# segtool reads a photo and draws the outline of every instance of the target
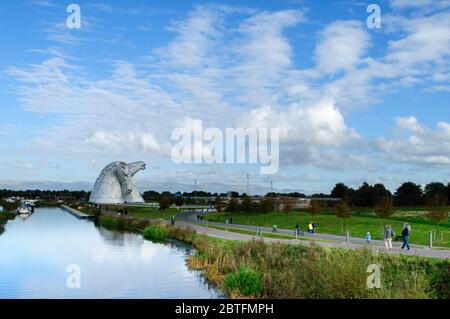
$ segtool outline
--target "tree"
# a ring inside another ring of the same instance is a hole
[[[392,195],[390,191],[386,189],[384,185],[380,183],[376,183],[372,188],[371,201],[371,207],[377,206],[377,205],[380,201],[381,200],[387,196],[392,197]]]
[[[434,200],[436,196],[446,196],[447,188],[443,183],[437,182],[433,182],[428,184],[425,186],[424,194],[428,202],[432,201]]]
[[[406,206],[419,205],[423,203],[423,195],[421,186],[410,182],[406,182],[399,187],[396,192],[395,197],[396,205]]]
[[[346,231],[348,229],[346,220],[350,218],[352,213],[352,212],[349,206],[348,201],[347,199],[343,199],[337,203],[335,207],[336,209],[336,216],[342,219],[343,221],[343,227]]]
[[[240,196],[238,192],[232,191],[231,190],[230,194],[232,198],[239,198]]]
[[[372,192],[373,188],[366,182],[365,182],[356,190],[355,195],[354,204],[357,206],[364,207],[368,207],[372,206]]]
[[[235,213],[238,212],[239,207],[239,203],[238,202],[235,198],[231,198],[228,202],[227,204],[226,211],[231,213]]]
[[[267,226],[267,214],[271,211],[273,210],[273,203],[272,198],[267,197],[263,199],[262,199],[259,204],[259,212],[265,215],[265,223]]]
[[[163,196],[159,201],[159,210],[164,210],[170,207],[170,206],[172,202],[171,198],[167,196]]]
[[[351,188],[342,183],[337,183],[331,192],[330,196],[334,198],[340,198],[342,199],[346,198],[349,200],[353,197],[354,193],[354,190]]]
[[[143,199],[147,202],[155,201],[159,201],[160,197],[160,194],[158,192],[154,191],[145,191],[143,194]]]
[[[215,200],[215,209],[219,212],[221,212],[223,208],[223,205],[221,200],[219,196],[217,196]]]
[[[241,210],[246,213],[250,213],[252,211],[253,207],[253,205],[251,199],[249,197],[245,197],[242,199],[241,206]]]
[[[447,205],[449,205],[450,203],[450,183],[448,183],[446,193],[447,201]]]
[[[180,196],[175,196],[174,202],[176,206],[182,206],[184,203],[184,201],[182,197]]]
[[[438,225],[442,223],[447,221],[449,215],[447,205],[447,197],[443,195],[437,195],[433,198],[429,202],[430,209],[427,215],[428,218],[436,222],[435,240],[438,233]]]
[[[288,214],[292,211],[293,207],[293,203],[292,202],[289,198],[285,198],[283,202],[283,204],[282,209],[285,215],[285,225],[289,224],[288,223]]]
[[[395,211],[394,209],[393,200],[392,196],[388,195],[386,195],[379,199],[379,200],[377,204],[376,203],[375,211],[377,215],[383,218],[388,218],[392,215],[393,215]]]
[[[311,200],[310,205],[308,209],[308,211],[310,214],[314,222],[314,216],[320,214],[322,210],[322,204],[320,201],[316,200]]]

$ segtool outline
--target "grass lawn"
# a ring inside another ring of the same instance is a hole
[[[281,228],[295,229],[297,221],[302,229],[306,231],[308,223],[313,219],[308,213],[303,211],[294,211],[288,214],[287,224],[284,212],[275,211],[266,215],[250,213],[250,214],[239,213],[235,214],[223,213],[213,213],[204,217],[212,221],[216,221],[225,222],[226,218],[233,217],[233,224],[239,224],[261,226],[272,226],[275,224]],[[403,221],[406,217],[402,212],[396,213],[392,218],[384,219],[378,217],[368,211],[365,211],[351,217],[347,222],[351,237],[364,237],[367,231],[371,231],[372,239],[383,239],[383,225],[389,222],[393,227],[396,235],[400,235],[402,229]],[[413,217],[408,214],[407,219],[412,228],[412,233],[410,239],[411,243],[427,245],[428,243],[429,231],[435,231],[436,227],[434,223],[422,216]],[[317,232],[339,235],[344,235],[343,220],[334,215],[329,212],[314,216]],[[439,232],[438,239],[442,236],[442,240],[434,240],[434,245],[450,247],[450,222],[446,222],[438,227]]]
[[[250,230],[230,227],[224,228],[226,227],[217,226],[213,225],[215,226],[209,226],[207,227],[222,230],[226,230],[232,232],[249,235],[251,235],[255,236],[257,232]],[[264,237],[270,238],[291,239],[295,239],[295,236],[293,236],[285,234],[280,234],[263,232],[262,235]],[[298,237],[298,239],[304,240],[308,240],[307,239],[302,237]]]
[[[161,212],[158,208],[149,207],[131,206],[111,205],[107,205],[107,209],[117,211],[123,208],[126,208],[128,212],[128,216],[139,218],[162,219],[169,220],[173,216],[181,212],[175,208],[169,208]],[[95,215],[96,209],[86,206],[79,208],[74,206],[75,209],[78,209],[85,213],[91,215]]]
[[[261,236],[268,238],[274,238],[287,239],[291,240],[296,239],[294,234],[292,235],[276,233],[263,232]],[[227,231],[243,234],[250,235],[256,235],[255,231],[238,228],[229,227],[228,226]],[[334,242],[332,241],[331,241],[319,239],[313,238],[315,239],[304,237],[298,236],[297,239],[299,240],[308,241],[315,242],[313,241],[328,242]],[[225,227],[217,226],[213,225],[215,226],[209,226],[207,227],[217,229],[221,230],[225,230],[226,228]],[[205,225],[200,225],[203,226]]]
[[[128,216],[132,216],[138,218],[150,218],[157,219],[159,218],[168,220],[173,216],[181,212],[175,208],[169,208],[163,211],[160,210],[156,208],[148,207],[131,207],[127,207],[128,212]]]

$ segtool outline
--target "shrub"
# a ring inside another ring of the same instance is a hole
[[[149,221],[137,218],[132,218],[134,219],[128,219],[129,223],[129,226],[134,229],[144,230],[145,228],[149,226],[150,222]]]
[[[3,207],[6,213],[7,212],[11,211],[17,208],[18,204],[16,203],[12,203],[5,201],[1,199],[0,200],[0,206],[4,206]]]
[[[117,219],[103,216],[101,216],[99,220],[100,225],[104,227],[105,228],[112,230],[118,229],[118,223]]]
[[[162,225],[152,225],[144,229],[143,233],[143,237],[148,240],[158,241],[162,241],[166,239],[168,236],[168,232],[166,227]]]
[[[224,284],[225,288],[231,293],[237,292],[239,294],[246,296],[254,296],[260,294],[262,290],[262,282],[259,274],[255,271],[249,268],[243,267],[236,272],[231,273],[225,277]]]
[[[16,214],[8,212],[2,212],[4,213],[0,213],[0,234],[4,232],[4,225],[8,222],[6,221],[11,220],[15,218],[16,216]]]

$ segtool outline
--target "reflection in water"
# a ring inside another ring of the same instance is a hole
[[[146,241],[139,234],[124,232],[114,232],[95,226],[92,222],[78,219],[58,208],[40,208],[26,220],[17,218],[6,225],[6,232],[0,236],[0,298],[218,298],[221,294],[208,286],[198,272],[192,272],[187,269],[186,257],[192,252],[189,246],[177,243],[159,244]],[[81,287],[77,289],[67,288],[66,282],[69,275],[66,267],[72,264],[80,265],[81,272]]]

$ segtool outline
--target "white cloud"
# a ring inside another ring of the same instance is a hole
[[[417,8],[424,9],[431,9],[429,8],[438,9],[442,9],[450,6],[450,0],[413,0],[415,1],[407,0],[391,0],[391,7],[395,9],[419,9]]]
[[[58,8],[59,6],[55,4],[51,1],[47,0],[34,0],[30,1],[31,4],[40,6],[47,7]]]
[[[269,103],[274,99],[274,91],[278,85],[279,81],[283,80],[286,74],[292,67],[292,59],[293,51],[288,38],[284,36],[285,29],[296,26],[296,25],[305,21],[303,12],[298,10],[286,10],[275,12],[263,12],[255,15],[243,21],[238,28],[238,37],[231,43],[229,60],[235,61],[229,69],[230,78],[233,84],[239,91],[238,101],[254,107],[256,105],[260,106],[264,104]]]
[[[16,132],[16,128],[14,126],[10,126],[6,125],[4,126],[0,126],[0,136],[11,136],[15,134]]]
[[[410,117],[397,117],[395,120],[398,127],[402,129],[410,131],[414,133],[418,133],[419,134],[424,132],[424,129],[418,121],[416,117],[412,116],[408,116]]]
[[[319,41],[316,47],[315,54],[315,58],[317,62],[317,68],[322,72],[330,74],[343,70],[350,70],[356,67],[369,45],[369,36],[364,28],[364,24],[359,21],[339,21],[329,24],[319,35]]]
[[[96,131],[95,133],[84,141],[89,145],[92,145],[105,151],[119,153],[123,153],[128,151],[135,152],[150,152],[157,153],[161,152],[163,148],[151,133],[118,131],[114,132],[110,132]]]
[[[307,145],[311,147],[338,147],[359,137],[354,130],[349,128],[345,123],[344,117],[332,101],[325,100],[315,105],[305,106],[294,104],[285,110],[272,108],[271,106],[266,106],[262,108],[252,110],[243,116],[238,125],[244,127],[253,127],[280,128],[280,140],[289,144],[298,144]]]
[[[394,8],[400,8],[421,7],[431,5],[435,0],[417,0],[413,1],[407,0],[392,0],[391,2],[391,6]]]
[[[191,67],[196,67],[212,63],[211,58],[211,51],[217,39],[221,34],[221,12],[217,10],[213,10],[209,8],[199,6],[194,11],[190,13],[188,18],[173,24],[169,30],[177,32],[177,37],[170,43],[168,47],[159,52],[172,66]]]
[[[366,156],[355,151],[342,151],[348,147],[357,145],[361,140],[359,134],[353,129],[347,126],[344,117],[332,100],[323,100],[312,105],[293,104],[284,109],[267,106],[253,110],[243,115],[236,126],[247,128],[280,128],[280,159],[282,163],[291,165],[300,166],[308,165],[330,169],[368,168],[371,164]]]
[[[414,116],[396,119],[397,127],[403,134],[391,139],[387,139],[383,137],[378,139],[377,144],[380,151],[390,160],[403,163],[430,165],[440,166],[450,164],[450,123],[444,122],[439,122],[435,130],[423,127]]]
[[[410,66],[414,64],[422,63],[426,62],[434,64],[440,64],[445,63],[450,53],[450,13],[444,13],[404,20],[403,28],[407,35],[397,40],[390,41],[389,46],[389,50],[387,56],[387,60],[402,65]]]

